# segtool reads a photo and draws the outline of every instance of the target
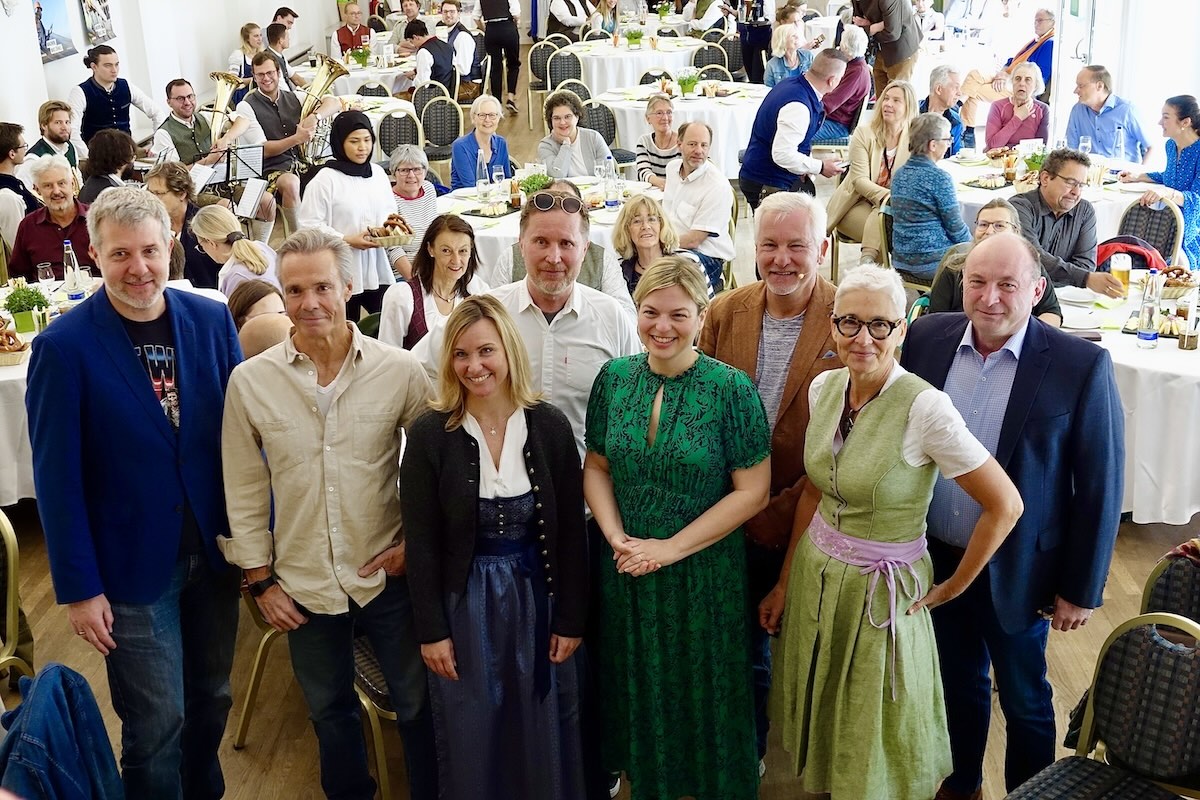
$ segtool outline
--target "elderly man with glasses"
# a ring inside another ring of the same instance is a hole
[[[1107,272],[1096,272],[1097,237],[1095,212],[1091,204],[1081,196],[1090,164],[1090,158],[1082,152],[1063,148],[1052,151],[1048,156],[1039,175],[1039,186],[1034,190],[1013,196],[1011,202],[1018,214],[1023,235],[1038,251],[1040,262],[1054,286],[1085,286],[1093,291],[1112,297],[1122,296],[1124,290],[1119,281]]]
[[[963,290],[964,286],[963,269],[968,254],[975,245],[993,235],[1008,232],[1021,234],[1022,230],[1017,210],[1004,198],[995,198],[983,206],[976,216],[972,243],[951,246],[944,256],[929,292],[928,313],[963,312]],[[1046,282],[1045,290],[1035,304],[1033,310],[1034,316],[1054,327],[1061,327],[1062,311],[1054,288],[1045,268],[1041,266],[1041,273]]]

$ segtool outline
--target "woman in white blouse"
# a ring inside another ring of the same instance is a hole
[[[242,79],[242,88],[236,91],[232,97],[231,104],[235,105],[243,99],[251,86],[253,80],[252,66],[251,61],[255,55],[263,50],[263,35],[261,27],[256,23],[250,22],[243,25],[240,30],[241,46],[230,54],[228,61],[228,71]]]
[[[464,297],[485,292],[489,288],[476,274],[479,264],[473,228],[458,215],[445,214],[433,219],[414,260],[412,280],[407,283],[394,285],[384,295],[379,332],[380,341],[410,350],[435,325],[443,324],[453,309]]]
[[[347,319],[357,321],[363,309],[372,314],[380,310],[384,291],[395,282],[393,263],[403,255],[399,248],[384,249],[373,240],[367,229],[383,225],[397,210],[390,183],[384,170],[371,162],[376,140],[369,119],[360,110],[340,113],[333,121],[330,142],[333,159],[326,162],[311,180],[304,193],[298,216],[299,227],[319,229],[342,237],[355,251],[352,297],[347,304]]]
[[[266,244],[248,239],[242,232],[240,223],[233,213],[223,206],[216,204],[202,207],[191,219],[190,228],[199,245],[211,259],[222,266],[218,274],[218,288],[227,298],[237,286],[249,280],[263,280],[281,289],[276,272],[276,253]]]

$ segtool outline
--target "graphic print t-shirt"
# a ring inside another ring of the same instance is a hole
[[[179,379],[179,373],[170,315],[168,311],[153,321],[141,322],[122,318],[125,329],[134,347],[135,357],[146,373],[162,410],[177,436],[179,431],[182,388]],[[189,503],[185,501],[183,513],[180,547],[180,555],[198,555],[204,552],[198,525]]]

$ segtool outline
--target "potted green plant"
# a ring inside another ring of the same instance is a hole
[[[666,0],[663,0],[657,7],[657,13],[660,21],[664,21],[669,14],[671,6]]]
[[[360,46],[349,50],[349,57],[362,68],[366,68],[371,58],[371,49],[367,46]]]
[[[1024,158],[1024,162],[1029,173],[1039,173],[1046,159],[1046,153],[1040,150],[1027,154]]]
[[[634,50],[641,49],[641,42],[645,32],[639,27],[626,28],[625,35],[630,50]]]
[[[16,330],[20,333],[34,332],[35,328],[33,313],[35,309],[49,308],[48,300],[39,288],[19,283],[13,288],[4,302],[5,308],[12,316]]]
[[[549,186],[554,181],[551,177],[543,173],[532,174],[527,176],[519,182],[519,188],[527,197]]]
[[[692,96],[695,88],[699,81],[699,71],[693,67],[685,67],[676,75],[676,81],[680,88],[681,98],[687,98]]]

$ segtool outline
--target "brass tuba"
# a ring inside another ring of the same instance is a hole
[[[216,88],[210,125],[214,141],[220,136],[223,126],[223,120],[228,117],[228,109],[230,101],[235,91],[242,88],[242,78],[232,73],[220,71],[209,72],[209,79],[216,81]]]
[[[326,55],[318,53],[315,57],[317,61],[316,72],[308,86],[304,88],[306,95],[302,104],[300,118],[301,122],[316,112],[320,102],[338,79],[349,75],[349,71],[340,63]],[[327,130],[325,137],[316,134],[311,141],[301,148],[302,161],[309,165],[316,163],[327,141]]]

